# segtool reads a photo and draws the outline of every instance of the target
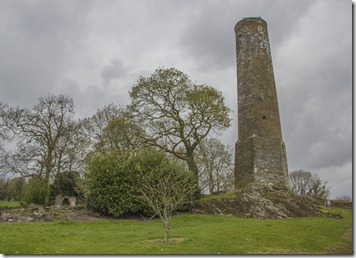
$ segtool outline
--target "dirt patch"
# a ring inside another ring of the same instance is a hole
[[[332,247],[328,248],[328,254],[337,254],[342,255],[353,254],[353,242],[352,244],[353,234],[352,229],[347,229],[343,236],[343,237],[346,241],[347,239],[347,245],[344,247],[336,247],[338,248]]]
[[[168,238],[168,243],[180,243],[186,240],[188,240],[188,238]],[[151,239],[142,241],[140,242],[144,243],[165,243],[164,240],[165,239]]]

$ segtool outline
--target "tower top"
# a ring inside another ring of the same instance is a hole
[[[262,24],[267,27],[267,24],[265,20],[264,20],[260,17],[246,17],[241,20],[235,25],[234,31],[237,32],[239,28],[243,25],[252,24]]]

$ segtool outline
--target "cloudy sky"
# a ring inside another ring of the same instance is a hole
[[[233,146],[237,139],[237,96],[234,27],[237,22],[245,17],[261,17],[268,23],[268,27],[278,96],[283,135],[287,150],[289,171],[301,169],[316,173],[331,186],[332,197],[352,194],[352,2],[347,0],[50,0],[0,0],[0,99],[11,105],[30,107],[37,103],[39,97],[51,94],[67,94],[75,100],[77,117],[91,116],[97,109],[109,104],[125,105],[130,102],[128,92],[140,75],[148,76],[160,67],[174,67],[188,74],[194,82],[208,84],[221,91],[231,109],[232,127],[224,132],[220,139],[226,144]]]

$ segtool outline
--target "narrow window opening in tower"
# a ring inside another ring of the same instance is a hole
[[[239,34],[239,38],[240,37],[243,35]]]
[[[263,116],[263,119],[266,119],[266,116]]]

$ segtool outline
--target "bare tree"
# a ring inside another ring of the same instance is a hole
[[[322,181],[320,177],[316,174],[312,174],[311,172],[300,170],[296,171],[294,171],[289,173],[289,182],[291,191],[296,194],[301,195],[310,195],[319,198],[327,198],[330,194],[330,187],[327,186],[327,181]]]
[[[46,203],[49,203],[50,180],[57,168],[61,169],[63,161],[63,153],[74,132],[78,129],[73,119],[74,109],[74,105],[73,100],[66,96],[61,95],[56,97],[52,95],[45,98],[40,98],[39,103],[31,109],[23,108],[9,108],[6,117],[6,126],[14,132],[17,136],[17,150],[6,158],[7,165],[13,172],[21,174],[23,176],[35,176],[43,179],[47,187],[47,192]]]
[[[5,102],[0,101],[0,176],[5,176],[9,172],[6,168],[6,151],[4,147],[5,142],[9,141],[11,139],[10,132],[9,128],[6,125],[7,114],[9,107]]]
[[[155,146],[169,153],[186,162],[190,170],[196,177],[196,183],[198,180],[198,169],[194,156],[195,150],[201,141],[208,136],[210,132],[218,132],[230,127],[229,109],[224,102],[224,98],[221,93],[212,87],[207,85],[196,85],[192,83],[186,74],[174,68],[169,69],[158,69],[149,77],[140,77],[136,85],[133,86],[130,92],[131,101],[130,110],[135,118],[145,130],[145,134],[141,135],[146,139],[146,145]]]
[[[232,152],[230,147],[224,145],[220,140],[213,138],[209,139],[204,139],[198,146],[196,154],[196,159],[199,170],[199,177],[202,189],[208,188],[210,194],[214,192],[218,192],[222,190],[226,190],[232,188],[235,182],[229,182],[233,176]]]
[[[312,176],[312,173],[307,171],[299,170],[298,171],[294,171],[289,173],[289,181],[290,187],[292,192],[299,195],[305,195],[308,193],[311,180]]]
[[[91,149],[95,149],[95,146],[100,146],[105,145],[103,137],[104,137],[104,131],[114,117],[118,117],[124,112],[123,108],[111,104],[109,105],[97,110],[97,112],[92,116],[81,121],[83,125],[83,132],[89,144]]]
[[[166,163],[161,166],[156,168],[148,173],[140,173],[141,185],[138,190],[141,195],[140,196],[141,201],[149,206],[154,211],[154,215],[158,215],[164,224],[164,231],[165,233],[164,242],[168,242],[171,219],[174,211],[175,211],[184,204],[188,202],[189,200],[197,190],[196,185],[192,179],[193,175],[186,169],[173,163]]]
[[[352,201],[352,197],[348,195],[343,195],[345,196],[339,196],[335,198],[335,200],[339,200]]]
[[[321,179],[318,175],[314,173],[311,179],[310,185],[309,189],[308,194],[309,195],[319,198],[327,199],[329,197],[330,193],[330,188],[331,187],[327,186],[328,181],[322,181]]]
[[[3,141],[7,140],[10,138],[9,134],[9,130],[5,123],[6,123],[7,113],[8,108],[9,110],[9,106],[5,103],[1,101],[0,102],[0,146],[2,145]]]

